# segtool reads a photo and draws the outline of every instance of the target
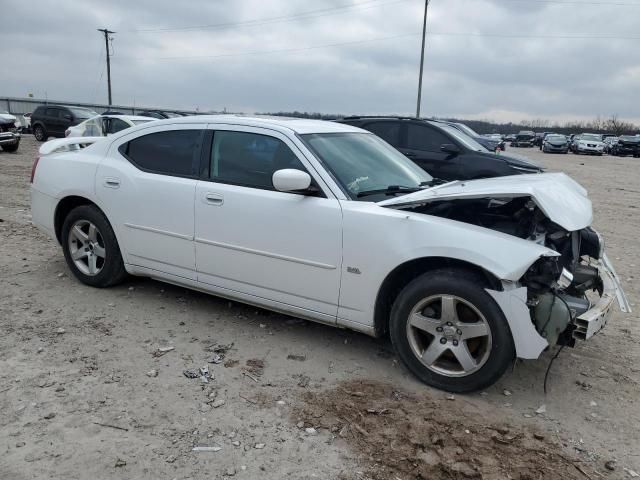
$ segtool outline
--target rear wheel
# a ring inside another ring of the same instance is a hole
[[[92,205],[84,205],[75,208],[67,216],[62,227],[61,241],[66,261],[73,274],[82,282],[88,285],[96,287],[107,287],[121,282],[127,276],[118,243],[112,228],[105,216],[98,208]]]
[[[43,126],[39,124],[35,126],[33,130],[34,136],[37,140],[43,142],[47,140],[48,136],[47,132],[46,131]]]
[[[500,308],[483,287],[484,281],[467,271],[446,269],[426,273],[409,283],[401,292],[393,305],[390,321],[390,332],[392,341],[403,363],[424,383],[451,392],[469,392],[488,387],[500,378],[515,357],[515,348],[508,324]]]

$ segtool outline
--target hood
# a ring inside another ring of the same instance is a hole
[[[16,117],[10,114],[0,113],[0,123],[4,123],[2,124],[9,123],[13,123],[16,121]]]
[[[547,217],[552,221],[568,231],[576,231],[591,225],[592,221],[592,206],[585,189],[564,173],[542,173],[501,177],[468,181],[456,181],[376,203],[384,207],[398,207],[414,205],[436,201],[454,199],[495,198],[503,198],[530,197]]]
[[[504,160],[513,165],[531,168],[533,167],[541,169],[543,168],[540,163],[524,155],[509,151],[507,152],[502,152],[498,154],[500,158],[504,159]]]

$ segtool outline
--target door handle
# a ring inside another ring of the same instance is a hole
[[[410,158],[415,157],[416,157],[416,154],[411,152],[407,152],[403,154],[408,157]]]
[[[204,197],[204,202],[210,205],[218,206],[222,206],[224,202],[224,198],[221,194],[211,193],[207,193]]]
[[[110,177],[105,177],[103,185],[108,188],[119,188],[120,184],[120,180],[118,178]]]

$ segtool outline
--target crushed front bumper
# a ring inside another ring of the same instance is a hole
[[[7,144],[14,144],[20,141],[21,135],[20,133],[8,132],[0,132],[0,145]]]
[[[605,253],[601,260],[591,264],[597,268],[603,285],[603,291],[599,300],[587,311],[576,318],[575,323],[576,328],[573,333],[574,338],[585,340],[590,338],[605,326],[613,308],[614,300],[617,300],[620,310],[625,313],[631,312],[631,308],[615,271],[611,263]]]

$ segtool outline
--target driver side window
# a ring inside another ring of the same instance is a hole
[[[273,190],[272,176],[275,171],[282,169],[296,169],[306,172],[307,170],[287,145],[279,139],[270,136],[246,132],[222,131],[215,131],[211,150],[210,167],[210,177],[212,181],[262,189]]]

